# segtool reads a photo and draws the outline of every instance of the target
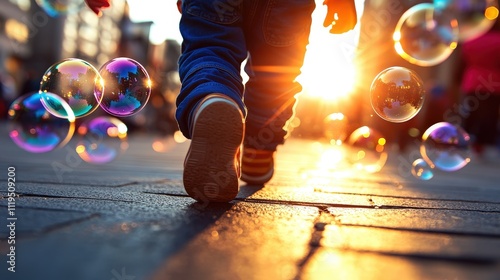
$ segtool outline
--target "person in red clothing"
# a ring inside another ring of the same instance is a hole
[[[470,134],[475,152],[481,156],[485,155],[485,150],[496,151],[491,149],[496,144],[497,138],[500,113],[500,22],[498,19],[495,24],[488,32],[477,38],[463,43],[459,51],[458,65],[457,63],[454,83],[459,86],[462,99],[460,112],[464,119],[462,124],[464,129]]]

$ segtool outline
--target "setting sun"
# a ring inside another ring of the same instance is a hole
[[[322,5],[322,1],[316,1],[317,8],[312,15],[313,21],[311,29],[310,39],[301,75],[296,79],[303,85],[303,94],[321,98],[325,100],[336,100],[347,97],[354,88],[356,77],[356,72],[354,64],[354,55],[359,36],[359,18],[362,13],[363,1],[356,1],[356,5],[358,9],[358,23],[354,30],[348,32],[343,34],[330,34],[328,28],[323,27],[322,23],[326,14],[327,8]]]

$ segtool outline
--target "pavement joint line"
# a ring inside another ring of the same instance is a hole
[[[464,202],[468,203],[487,204],[496,204],[500,205],[500,202],[479,201],[471,200],[449,199],[432,198],[418,197],[412,197],[398,196],[390,195],[368,194],[359,193],[339,192],[333,192],[315,189],[314,191],[317,192],[332,194],[357,195],[355,196],[372,196],[374,197],[393,198],[403,199],[418,200],[443,201],[452,202]]]
[[[139,203],[138,201],[120,200],[114,199],[100,198],[80,197],[74,197],[51,195],[43,195],[24,193],[21,192],[18,194],[22,194],[22,197],[27,197],[27,198],[31,197],[44,198],[49,198],[68,199],[79,199],[92,200],[105,201],[122,202]]]
[[[306,202],[283,200],[271,200],[251,198],[237,198],[234,200],[240,200],[240,201],[260,203],[281,204],[301,206],[324,207],[349,208],[372,209],[395,210],[406,210],[410,209],[419,210],[433,210],[456,211],[480,212],[487,213],[500,213],[500,211],[492,211],[469,209],[440,208],[425,207],[403,206],[377,205],[359,205],[351,204],[329,203],[324,203]]]
[[[88,211],[76,210],[71,210],[55,208],[46,208],[40,207],[24,206],[20,206],[16,205],[16,209],[19,208],[33,210],[54,211],[52,212],[68,212],[85,214],[89,214],[89,212]],[[0,208],[4,208],[7,209],[7,206],[1,205],[0,204]],[[99,216],[99,213],[92,213],[94,214],[98,214]]]
[[[180,194],[170,193],[172,194],[168,193],[160,193],[144,191],[145,192],[141,192],[145,194],[161,195],[177,197],[190,197],[186,194]]]
[[[135,182],[125,183],[120,185],[114,186],[113,187],[119,188],[134,185],[152,184],[158,184],[170,182],[172,182],[175,180],[167,179],[161,179],[161,180],[145,182],[133,181]]]
[[[53,225],[45,227],[43,229],[31,232],[26,234],[21,234],[23,235],[19,237],[21,238],[35,238],[61,229],[67,227],[87,221],[102,216],[98,213],[94,213],[89,216],[80,218],[73,219],[69,221],[63,222]],[[49,209],[42,209],[44,210],[48,210]],[[73,212],[77,212],[75,211],[70,211]],[[53,211],[51,208],[50,210]]]
[[[324,207],[351,208],[372,209],[397,210],[413,209],[416,210],[428,210],[451,211],[463,211],[470,212],[493,213],[500,213],[500,211],[494,211],[471,209],[447,208],[420,207],[408,206],[401,206],[379,205],[359,205],[349,204],[327,203],[304,202],[287,200],[272,200],[252,198],[236,198],[233,200],[245,202],[262,203],[277,204],[288,205],[301,206]],[[161,195],[177,197],[189,197],[188,195],[182,194],[177,194],[149,192],[142,192],[148,194]]]
[[[116,185],[109,186],[111,185],[102,185],[91,183],[77,183],[65,182],[45,181],[41,181],[21,180],[17,180],[19,184],[20,183],[30,183],[34,184],[51,185],[73,186],[89,186],[96,187],[115,188],[123,186],[121,185],[127,185],[131,183],[128,183]],[[132,182],[132,184],[137,184],[136,182]]]
[[[391,182],[383,180],[362,180],[354,178],[344,178],[340,181],[335,183],[340,187],[347,185],[353,188],[363,188],[369,184],[378,184],[385,187],[386,186],[395,188],[399,189],[400,187],[404,187],[404,184],[409,184],[411,188],[415,182],[409,181],[404,180],[400,182]],[[454,187],[449,185],[449,183],[433,182],[428,185],[424,188],[430,189],[437,188],[450,189],[454,189]],[[390,174],[386,174],[384,175],[391,176]]]
[[[326,225],[338,222],[334,214],[328,212],[327,207],[321,205],[316,207],[318,210],[318,214],[313,222],[313,228],[311,233],[311,237],[309,243],[309,250],[302,260],[297,263],[298,269],[297,275],[293,278],[296,280],[300,280],[304,268],[311,259],[316,253],[318,249],[324,247],[321,245],[321,241],[323,238],[324,230]]]
[[[400,231],[411,232],[431,234],[444,235],[462,236],[467,237],[476,237],[485,238],[500,239],[500,234],[481,233],[463,232],[458,232],[442,230],[422,229],[418,229],[399,227],[378,226],[372,225],[352,224],[348,223],[342,223],[337,226],[354,227],[370,228],[386,230]]]
[[[132,185],[153,184],[158,184],[173,181],[169,179],[161,179],[163,180],[143,182],[135,181],[114,185],[101,185],[93,183],[77,183],[65,182],[43,181],[21,180],[17,180],[18,182],[25,183],[39,184],[46,185],[52,185],[73,186],[89,186],[93,187],[114,188],[119,188]]]
[[[428,210],[451,211],[460,211],[486,213],[500,213],[500,211],[494,211],[471,209],[445,208],[422,207],[406,206],[373,205],[356,205],[352,204],[326,203],[305,202],[285,200],[272,200],[249,198],[235,198],[234,200],[245,202],[262,203],[276,204],[300,206],[325,207],[348,208],[373,209],[396,210],[410,209],[419,210]],[[71,199],[83,199],[87,200],[110,201],[119,202],[140,203],[140,201],[134,201],[102,198],[80,197],[74,197],[51,195],[42,195],[18,192],[18,197],[33,197],[48,198]],[[179,197],[189,197],[188,195],[180,194],[157,193],[153,192],[141,192],[145,194],[160,195]]]
[[[441,261],[453,263],[459,263],[480,265],[487,266],[495,266],[500,264],[500,260],[495,258],[491,258],[471,256],[463,255],[465,256],[456,256],[434,255],[430,254],[408,253],[403,253],[383,251],[367,250],[348,248],[341,248],[329,247],[325,246],[321,248],[326,248],[338,251],[347,251],[366,254],[374,254],[387,256],[394,257],[398,257],[418,259],[428,260],[435,261]]]

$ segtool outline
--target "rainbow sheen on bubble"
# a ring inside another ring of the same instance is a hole
[[[378,116],[385,120],[396,123],[399,123],[407,121],[414,117],[421,109],[424,103],[425,97],[425,92],[423,86],[423,82],[419,76],[412,70],[402,67],[390,67],[380,72],[374,79],[371,85],[370,92],[370,96],[371,106]]]
[[[79,126],[77,131],[78,135],[78,139],[76,147],[76,151],[81,158],[88,163],[97,164],[103,164],[108,163],[114,160],[128,148],[127,137],[127,126],[120,120],[116,118],[107,116],[102,116],[84,122]]]
[[[85,7],[83,0],[36,0],[36,2],[49,16],[53,17],[64,16],[62,15],[73,14],[78,12]]]
[[[99,106],[100,98],[95,95],[95,90],[103,91],[103,86],[101,78],[97,70],[89,63],[83,60],[75,58],[70,58],[54,64],[48,68],[42,78],[39,92],[44,93],[53,93],[59,96],[69,104],[76,118],[80,118],[88,115],[95,111]],[[59,111],[61,108],[49,100],[41,99],[48,111],[57,116],[64,116],[65,111]]]
[[[421,159],[416,159],[412,164],[412,168],[411,172],[414,177],[421,180],[430,180],[434,175],[432,169],[426,161],[420,158]]]
[[[456,171],[467,165],[470,161],[471,150],[470,147],[470,136],[464,129],[460,127],[447,122],[440,122],[433,125],[426,130],[422,136],[422,143],[420,147],[420,152],[424,160],[428,163],[430,167],[445,171]]]
[[[60,118],[53,115],[46,110],[41,101],[39,94],[34,94],[26,94],[16,99],[11,105],[8,110],[9,124],[9,135],[12,141],[19,147],[26,151],[33,153],[45,153],[66,145],[73,135],[74,131],[74,117],[69,106],[64,101],[54,94],[51,98],[55,100],[59,98],[59,102],[66,111],[66,118]],[[53,95],[48,92],[47,95]]]
[[[99,70],[105,84],[104,90],[96,91],[98,97],[102,99],[100,106],[106,112],[114,116],[121,117],[125,117],[133,115],[142,110],[146,105],[149,99],[151,91],[151,81],[145,68],[138,62],[132,59],[124,57],[119,57],[106,62]]]
[[[499,15],[499,6],[497,0],[434,0],[434,4],[436,11],[440,14],[450,17],[452,16],[456,18],[458,22],[459,30],[458,40],[461,42],[472,40],[485,34],[493,26]]]
[[[323,124],[323,129],[325,138],[333,145],[340,145],[344,142],[347,137],[348,121],[347,117],[343,113],[337,112],[330,114],[324,119]]]
[[[374,173],[380,171],[387,161],[387,154],[385,151],[386,140],[380,132],[367,126],[363,126],[353,131],[346,142],[348,145],[348,159],[355,168],[366,171],[370,173]]]
[[[394,46],[397,53],[404,59],[413,64],[421,66],[433,66],[442,62],[448,58],[457,46],[459,30],[457,20],[453,17],[446,15],[436,13],[432,4],[428,3],[422,3],[414,6],[409,9],[402,15],[397,24],[393,34]]]

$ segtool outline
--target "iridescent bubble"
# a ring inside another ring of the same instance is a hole
[[[98,97],[102,99],[101,108],[113,116],[121,117],[130,116],[142,110],[146,105],[149,99],[151,91],[151,81],[145,68],[138,62],[130,58],[120,57],[111,60],[105,63],[99,70],[105,84],[105,91],[96,91]]]
[[[11,105],[8,111],[9,121],[9,136],[16,145],[29,152],[36,153],[43,153],[51,151],[56,148],[64,146],[72,137],[75,129],[74,124],[75,119],[70,107],[59,97],[50,93],[46,93],[47,96],[51,94],[51,99],[55,100],[59,99],[59,103],[65,111],[66,118],[59,118],[53,115],[46,110],[41,101],[39,94],[26,94],[16,99]]]
[[[323,123],[324,125],[324,135],[328,141],[332,144],[337,145],[341,145],[346,138],[347,137],[348,121],[347,117],[343,113],[337,112],[329,115],[325,118]]]
[[[428,128],[424,133],[422,137],[423,142],[422,143],[420,149],[421,154],[424,160],[429,164],[431,168],[436,168],[445,171],[455,171],[460,169],[467,165],[470,161],[470,156],[471,152],[470,145],[470,138],[467,132],[462,128],[446,122],[439,122]]]
[[[88,163],[99,164],[109,163],[128,148],[127,137],[127,126],[120,120],[114,117],[102,116],[85,122],[80,125],[77,131],[79,138],[76,147],[76,151],[81,158]]]
[[[420,158],[421,159],[416,159],[412,164],[412,168],[411,172],[414,177],[421,180],[430,180],[434,175],[431,168],[426,161]]]
[[[36,0],[36,2],[49,16],[54,17],[75,13],[81,10],[85,6],[83,0]]]
[[[357,168],[372,173],[380,171],[387,161],[387,154],[385,151],[386,140],[381,133],[374,129],[367,126],[363,126],[352,132],[348,139],[347,143],[349,146],[349,161]]]
[[[445,16],[457,18],[459,29],[458,41],[463,42],[474,39],[486,33],[494,24],[498,17],[499,11],[498,0],[434,0],[434,4],[436,12]]]
[[[431,66],[439,64],[448,58],[457,46],[458,36],[458,24],[456,19],[442,14],[438,15],[435,13],[433,4],[427,3],[422,3],[414,6],[406,11],[399,20],[394,31],[393,36],[396,52],[404,59],[413,64],[421,66]]]
[[[399,123],[407,121],[414,117],[421,109],[424,103],[425,95],[421,78],[413,71],[403,67],[390,67],[379,73],[374,79],[371,85],[370,94],[370,99],[372,107],[378,116],[390,122]]]
[[[95,93],[95,90],[103,91],[103,86],[101,78],[97,70],[89,63],[83,60],[74,58],[69,58],[55,64],[48,68],[44,75],[40,84],[40,92],[43,93],[49,92],[58,95],[68,103],[74,113],[76,118],[84,117],[92,113],[98,108],[100,100]],[[57,111],[61,108],[49,100],[41,99],[45,106],[51,113],[57,116],[64,116],[65,111]]]

